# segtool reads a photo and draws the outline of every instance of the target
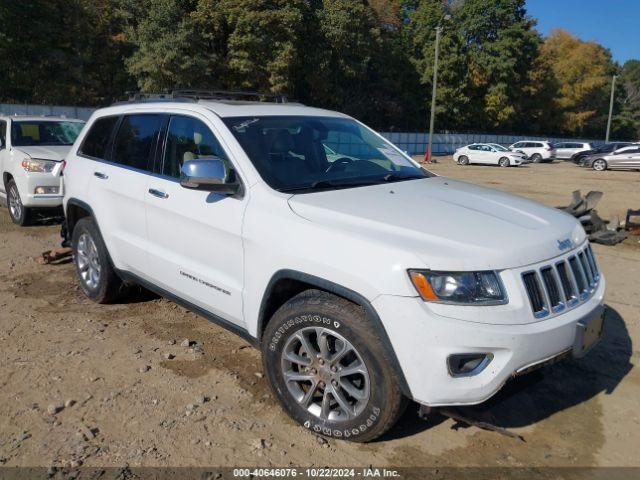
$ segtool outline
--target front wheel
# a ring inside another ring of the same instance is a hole
[[[499,161],[499,166],[502,167],[508,167],[510,166],[510,162],[508,158],[504,157],[502,157]]]
[[[532,154],[531,161],[534,163],[540,163],[542,160],[542,156],[539,154],[537,153],[533,155]]]
[[[607,168],[607,162],[603,159],[598,159],[593,162],[592,168],[597,171],[605,171]]]
[[[14,180],[12,179],[7,182],[7,204],[11,220],[16,224],[21,226],[25,226],[29,224],[30,210],[23,205],[17,186]]]
[[[359,442],[371,441],[381,435],[394,425],[406,406],[396,375],[390,365],[386,351],[362,308],[342,298],[317,290],[309,290],[293,298],[279,309],[270,320],[263,337],[263,365],[275,394],[288,414],[295,420],[317,434]]]

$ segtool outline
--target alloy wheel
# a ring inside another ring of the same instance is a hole
[[[22,215],[23,207],[16,185],[12,184],[10,188],[8,198],[9,208],[11,215],[14,219],[20,219]]]
[[[318,418],[331,421],[346,421],[354,418],[364,411],[370,397],[370,376],[362,357],[351,343],[339,334],[331,330],[320,327],[307,327],[299,330],[287,340],[281,355],[281,372],[289,392],[299,405]]]
[[[605,161],[603,160],[596,160],[593,164],[593,169],[597,171],[602,171],[606,170],[607,166]]]
[[[98,253],[96,245],[94,241],[90,235],[86,233],[82,233],[77,244],[77,265],[78,271],[82,280],[88,288],[93,289],[97,288],[99,282],[101,267]]]

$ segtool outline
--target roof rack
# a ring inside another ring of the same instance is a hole
[[[162,102],[185,102],[194,103],[200,100],[246,101],[255,101],[279,103],[288,103],[287,95],[279,94],[249,91],[204,90],[196,89],[177,89],[160,93],[142,92],[128,92],[129,99],[127,100],[114,103],[113,105],[117,105],[129,103]]]

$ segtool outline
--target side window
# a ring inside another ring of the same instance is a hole
[[[512,148],[523,148],[524,146],[524,144],[520,142],[517,142],[519,143],[514,144]]]
[[[184,162],[196,159],[218,158],[224,161],[228,172],[232,172],[233,168],[220,144],[211,131],[202,121],[191,117],[181,116],[171,116],[168,129],[162,169],[162,174],[176,178],[180,177],[181,168]],[[229,180],[233,181],[231,173]]]
[[[479,150],[479,146],[477,145],[470,145],[468,148],[469,150],[473,150],[474,151]]]
[[[6,132],[7,126],[5,121],[0,121],[0,150],[6,148]]]
[[[162,126],[164,116],[159,114],[138,114],[134,115],[127,115],[123,118],[115,138],[112,161],[119,164],[143,170],[149,170],[149,165],[152,153],[157,138]]]
[[[90,130],[85,137],[81,146],[77,153],[99,159],[106,159],[107,157],[106,151],[114,128],[117,122],[119,117],[115,116],[98,118],[92,125]]]

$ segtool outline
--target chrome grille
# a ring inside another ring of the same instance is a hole
[[[551,314],[559,313],[566,309],[573,307],[589,298],[594,291],[600,278],[599,272],[591,246],[587,246],[578,252],[567,256],[554,264],[543,265],[535,269],[522,273],[522,280],[535,318],[543,318]]]

